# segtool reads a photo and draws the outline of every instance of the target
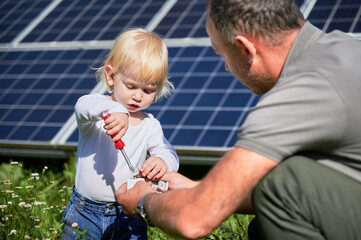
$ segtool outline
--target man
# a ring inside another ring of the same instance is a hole
[[[293,0],[208,0],[207,7],[208,14],[206,28],[215,52],[224,58],[226,69],[254,93],[263,95],[255,108],[250,111],[245,122],[241,128],[235,146],[227,152],[202,181],[195,182],[176,173],[167,173],[163,179],[170,182],[171,191],[161,194],[155,194],[145,182],[141,182],[128,192],[123,185],[116,193],[117,200],[128,214],[136,215],[137,204],[143,217],[170,234],[190,238],[197,238],[208,235],[233,212],[252,213],[256,215],[249,228],[249,239],[360,239],[361,201],[361,111],[358,105],[361,101],[361,69],[360,65],[361,43],[338,31],[326,34],[304,20]]]

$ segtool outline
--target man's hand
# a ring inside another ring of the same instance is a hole
[[[135,184],[135,186],[131,189],[127,190],[127,184],[125,183],[118,188],[115,194],[116,199],[119,204],[123,207],[123,210],[125,214],[130,215],[136,218],[138,218],[137,211],[136,213],[137,207],[137,205],[144,195],[148,194],[146,193],[156,192],[156,189],[151,187],[152,183],[150,182],[140,181]]]
[[[128,121],[128,115],[129,114],[116,112],[117,113],[113,113],[104,121],[105,123],[104,129],[108,131],[105,132],[110,136],[112,136],[113,142],[115,142],[119,141],[123,137],[127,130],[129,122]]]
[[[167,172],[160,180],[164,181],[169,182],[169,185],[168,190],[172,190],[182,188],[191,188],[197,185],[199,183],[196,181],[194,181],[176,172]]]
[[[156,181],[160,180],[161,176],[162,178],[167,171],[167,169],[168,169],[166,164],[161,158],[153,156],[151,156],[145,161],[140,170],[140,174],[142,178],[143,177],[153,181]]]

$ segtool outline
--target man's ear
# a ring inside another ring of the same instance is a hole
[[[106,79],[109,86],[113,86],[114,84],[114,76],[113,69],[112,65],[107,65],[105,68]]]
[[[236,40],[235,43],[236,49],[240,49],[245,56],[249,58],[248,59],[249,63],[252,63],[255,57],[256,57],[257,51],[256,47],[253,41],[246,37],[242,35],[237,35],[235,39]]]

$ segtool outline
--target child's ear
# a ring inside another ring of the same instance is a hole
[[[105,67],[106,79],[109,86],[113,86],[114,84],[114,76],[113,69],[112,65],[108,65]]]

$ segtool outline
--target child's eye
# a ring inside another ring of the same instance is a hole
[[[143,89],[144,93],[149,94],[156,92],[156,89]]]
[[[134,89],[136,87],[132,86],[134,85],[126,84],[126,87],[129,89]]]

